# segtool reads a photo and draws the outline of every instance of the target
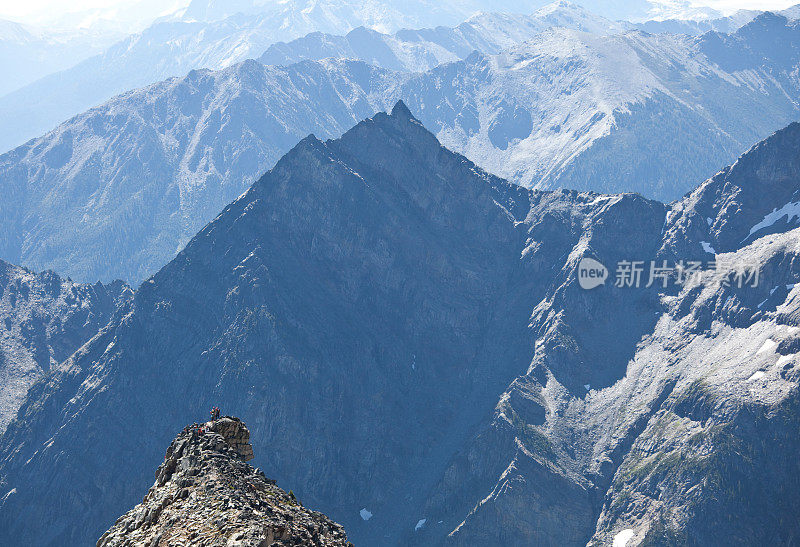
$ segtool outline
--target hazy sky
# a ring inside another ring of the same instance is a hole
[[[0,17],[31,24],[51,24],[56,21],[65,22],[71,26],[80,23],[84,27],[98,17],[124,24],[142,24],[187,5],[191,0],[8,0],[0,0]],[[704,6],[711,7],[726,13],[732,12],[738,9],[782,9],[800,2],[800,0],[690,0],[691,5],[699,7]],[[592,0],[575,0],[591,10]],[[665,4],[683,3],[683,0],[660,0]],[[81,15],[69,16],[76,13]]]
[[[188,5],[190,0],[29,0],[0,0],[0,17],[32,24],[46,24],[56,21],[69,21],[70,25],[78,21],[91,23],[92,15],[121,23],[141,24],[172,12],[179,8]]]
[[[714,8],[724,12],[731,12],[740,9],[753,9],[757,10],[780,9],[784,9],[800,3],[800,0],[790,0],[786,1],[780,0],[707,0],[700,2],[692,2],[692,4],[699,6],[706,6]]]

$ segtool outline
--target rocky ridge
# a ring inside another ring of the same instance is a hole
[[[320,513],[306,509],[291,493],[287,494],[262,472],[245,463],[254,458],[248,429],[239,418],[226,416],[206,423],[187,426],[170,445],[162,463],[156,472],[156,481],[140,504],[121,517],[97,542],[98,547],[138,545],[150,547],[187,545],[257,547],[299,545],[326,547],[350,545],[343,528]]]
[[[122,280],[109,283],[82,284],[63,278],[51,271],[35,272],[0,260],[0,435],[14,417],[29,389],[38,379],[55,367],[98,333],[111,319],[115,311],[132,298],[133,292]]]

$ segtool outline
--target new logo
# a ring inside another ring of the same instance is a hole
[[[585,290],[590,290],[604,284],[608,276],[608,269],[600,262],[591,258],[585,257],[579,262],[578,269],[578,279],[580,287]]]

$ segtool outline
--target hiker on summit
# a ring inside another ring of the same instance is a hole
[[[219,407],[216,406],[212,408],[210,412],[212,417],[212,420],[216,420],[219,419],[220,415],[220,411]]]

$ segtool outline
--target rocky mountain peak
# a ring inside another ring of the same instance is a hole
[[[226,416],[201,424],[195,423],[185,427],[168,448],[163,462],[156,471],[156,481],[140,504],[124,515],[97,542],[97,546],[129,545],[133,544],[154,546],[179,544],[244,546],[305,545],[330,546],[349,545],[343,528],[320,513],[306,509],[291,492],[287,494],[262,472],[245,463],[253,458],[253,449],[249,442],[250,432],[239,418]]]
[[[211,433],[217,433],[221,435],[229,447],[245,461],[252,460],[254,456],[252,447],[249,442],[250,434],[248,429],[240,419],[233,417],[226,416],[219,419],[213,420],[207,424],[207,431]]]
[[[773,30],[784,27],[789,23],[789,19],[782,14],[769,11],[767,11],[758,15],[750,22],[745,25],[737,31],[737,34],[742,35],[754,32],[760,30]]]
[[[391,116],[395,118],[400,118],[413,119],[413,116],[410,110],[405,103],[400,99],[393,108],[391,112]]]
[[[795,152],[800,146],[800,123],[793,123],[756,145],[740,157],[736,163],[724,169],[700,186],[683,200],[674,204],[666,232],[673,235],[666,239],[667,245],[677,249],[688,242],[697,251],[697,241],[705,241],[716,252],[728,252],[735,251],[763,236],[797,227],[800,208],[800,160]],[[690,255],[693,249],[685,249],[678,254]]]

